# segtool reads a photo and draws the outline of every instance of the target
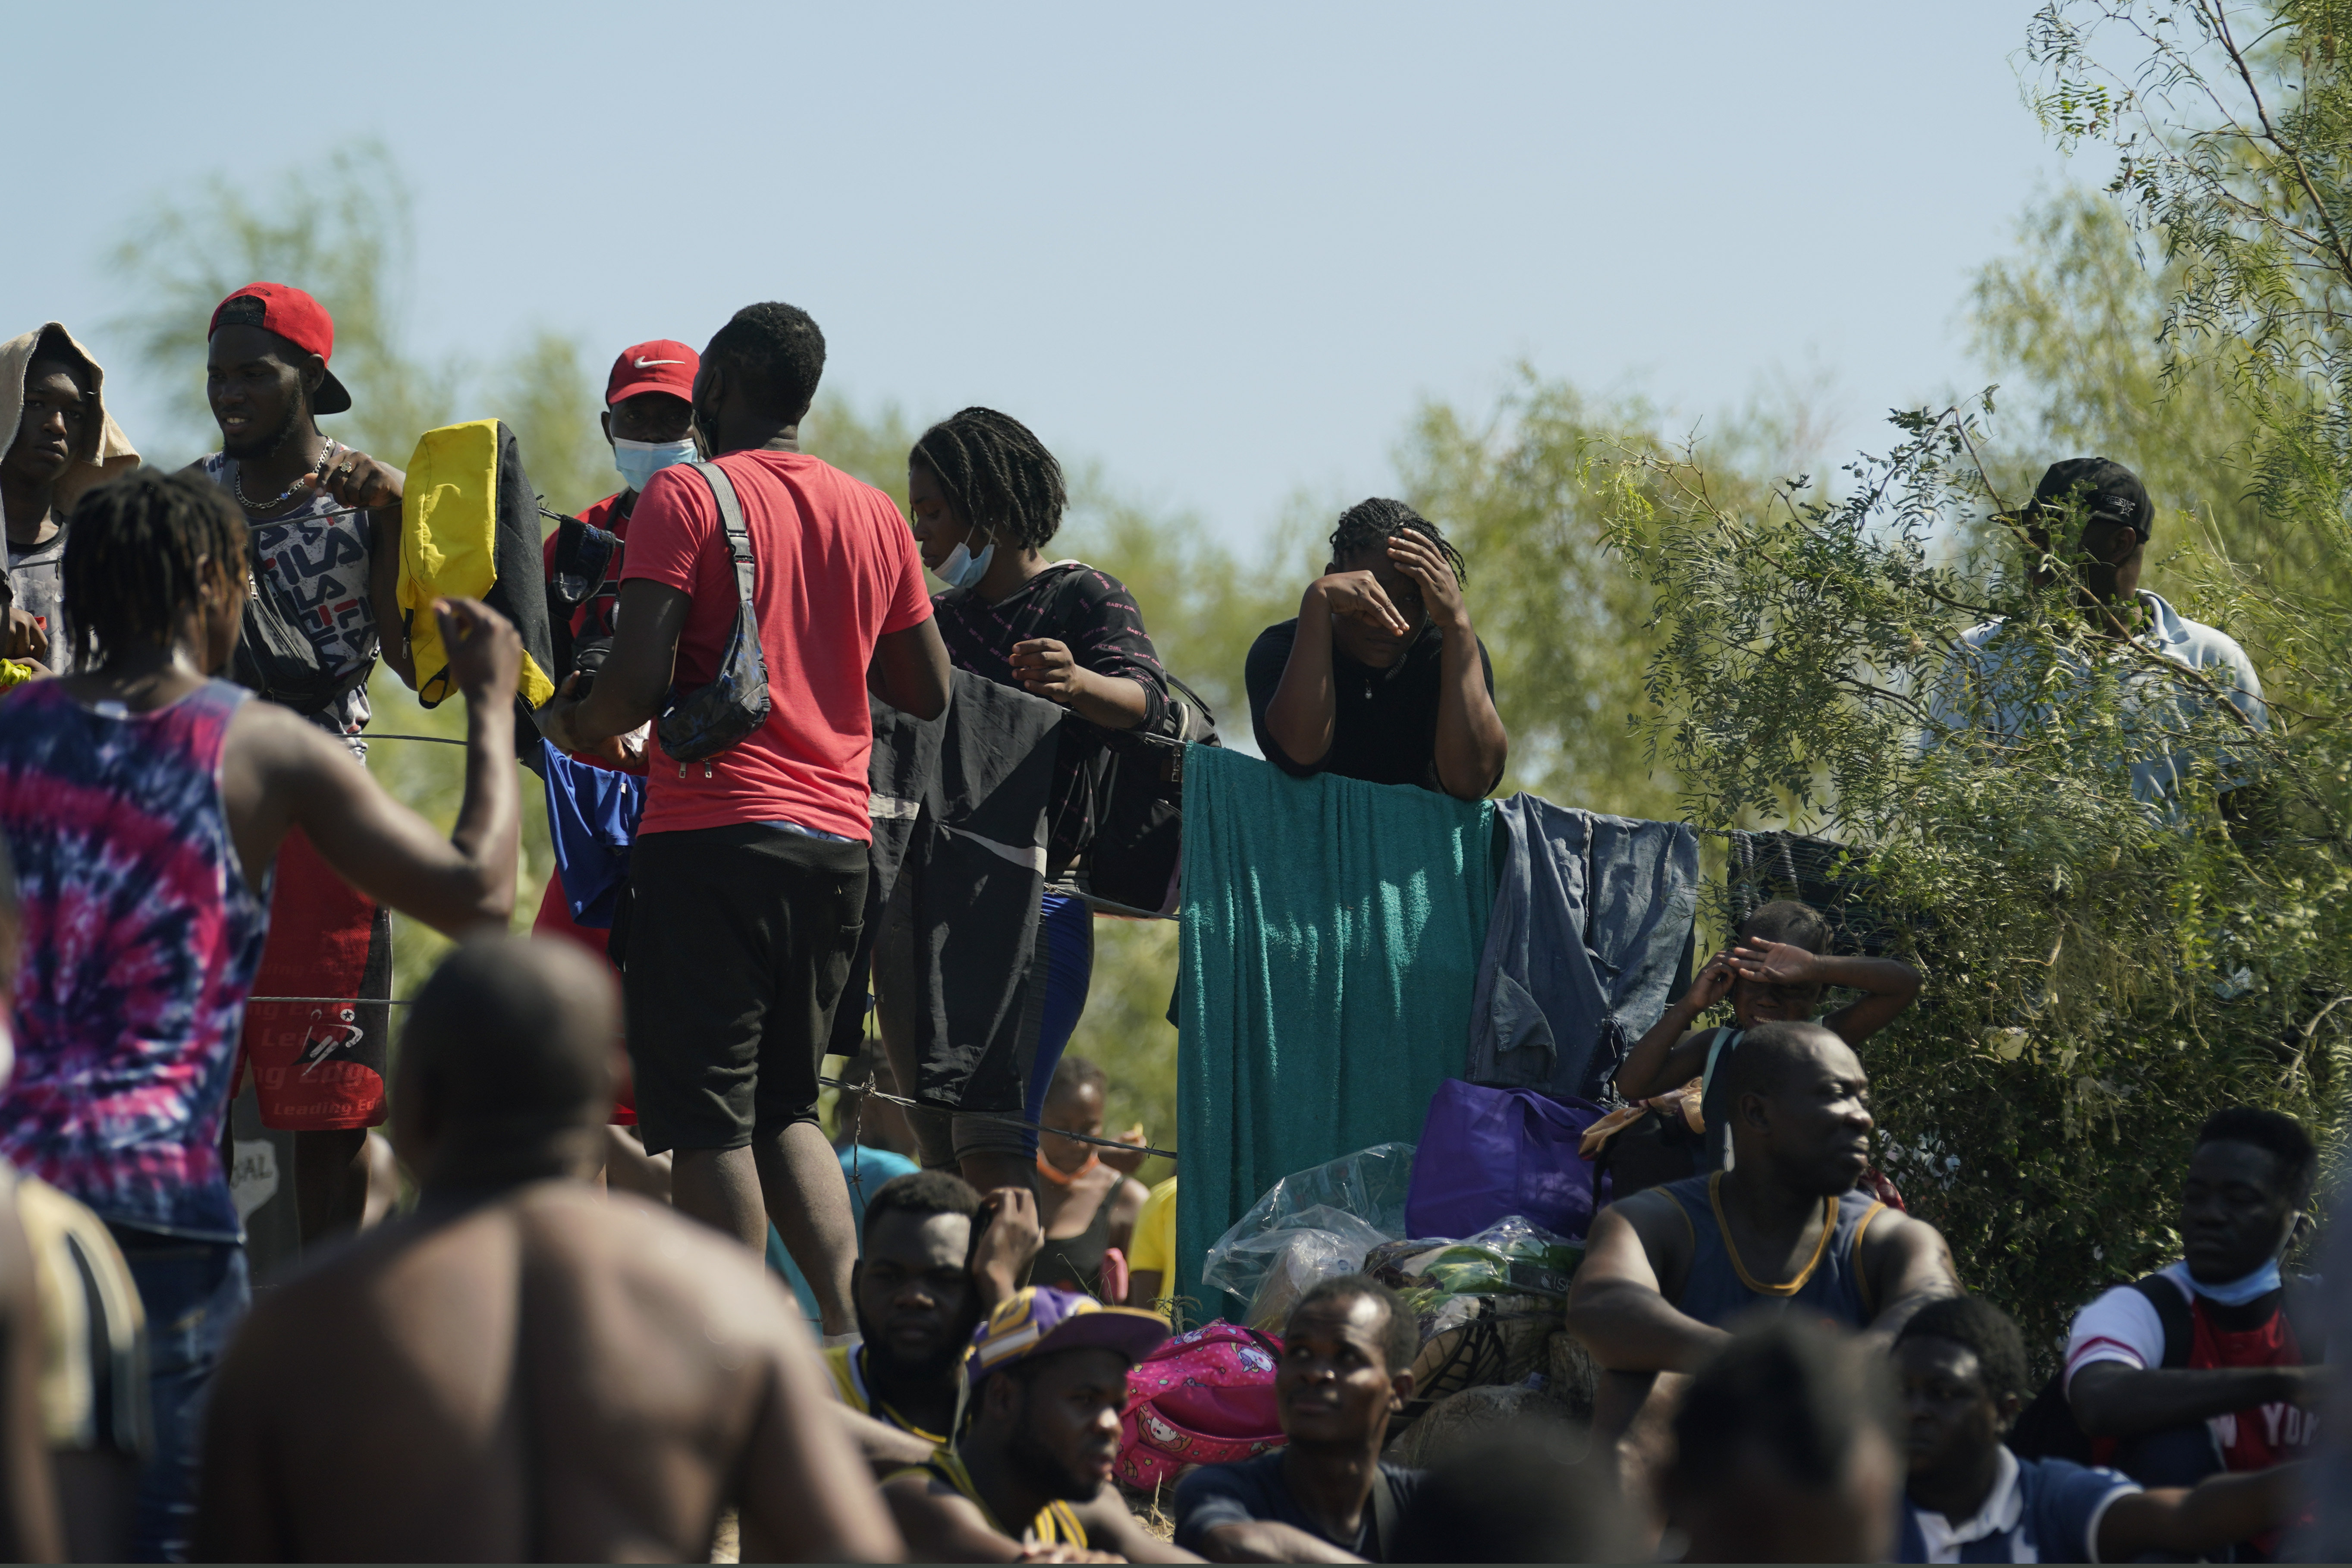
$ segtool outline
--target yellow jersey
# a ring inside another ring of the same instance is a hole
[[[866,1382],[863,1368],[865,1348],[862,1344],[829,1346],[822,1351],[838,1399],[845,1405],[940,1448],[949,1442],[946,1436],[923,1430],[900,1415],[895,1409],[873,1397]]]
[[[898,1474],[921,1473],[947,1485],[973,1503],[990,1528],[1011,1541],[1024,1542],[1025,1538],[1006,1528],[981,1497],[968,1470],[953,1448],[941,1445],[930,1461]],[[1068,1502],[1056,1500],[1039,1511],[1029,1526],[1029,1540],[1039,1545],[1065,1544],[1084,1551],[1087,1546],[1087,1532]]]

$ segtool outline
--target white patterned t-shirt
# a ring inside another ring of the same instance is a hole
[[[262,521],[247,519],[261,567],[257,588],[271,594],[286,617],[304,632],[324,665],[340,676],[375,662],[380,638],[371,596],[372,520],[368,510],[345,509],[324,492],[317,492],[293,512]],[[364,728],[372,713],[364,679],[326,710],[307,717],[343,739],[359,758],[365,759]],[[203,473],[233,496],[234,460],[217,452],[200,459]]]

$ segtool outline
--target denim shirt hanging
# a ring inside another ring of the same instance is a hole
[[[1497,805],[1497,864],[1500,876],[1473,1003],[1465,1079],[1477,1083],[1537,1089],[1556,1096],[1612,1100],[1610,1082],[1623,1054],[1662,1015],[1687,963],[1697,896],[1697,839],[1690,826],[1604,816],[1556,805],[1524,792]]]

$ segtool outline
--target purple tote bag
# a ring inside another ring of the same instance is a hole
[[[1514,1214],[1565,1239],[1584,1238],[1596,1206],[1593,1167],[1577,1151],[1583,1131],[1606,1114],[1601,1108],[1581,1099],[1551,1097],[1532,1089],[1492,1088],[1450,1079],[1433,1094],[1414,1161],[1405,1215],[1412,1237],[1465,1238]]]

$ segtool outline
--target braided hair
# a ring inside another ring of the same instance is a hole
[[[921,463],[950,495],[969,523],[990,537],[1024,549],[1039,550],[1056,533],[1068,500],[1061,465],[1029,428],[1007,415],[983,407],[967,407],[927,430],[910,452],[910,461]]]
[[[75,661],[83,668],[95,668],[131,647],[170,644],[182,618],[223,575],[235,582],[247,572],[247,526],[240,512],[215,486],[202,479],[143,469],[96,485],[79,499],[70,514],[62,569],[63,608],[73,631]]]
[[[1467,585],[1466,563],[1457,549],[1444,537],[1439,527],[1400,500],[1374,497],[1358,503],[1342,513],[1329,539],[1330,561],[1340,564],[1368,550],[1383,549],[1387,541],[1409,531],[1429,542],[1450,567],[1458,584]]]

